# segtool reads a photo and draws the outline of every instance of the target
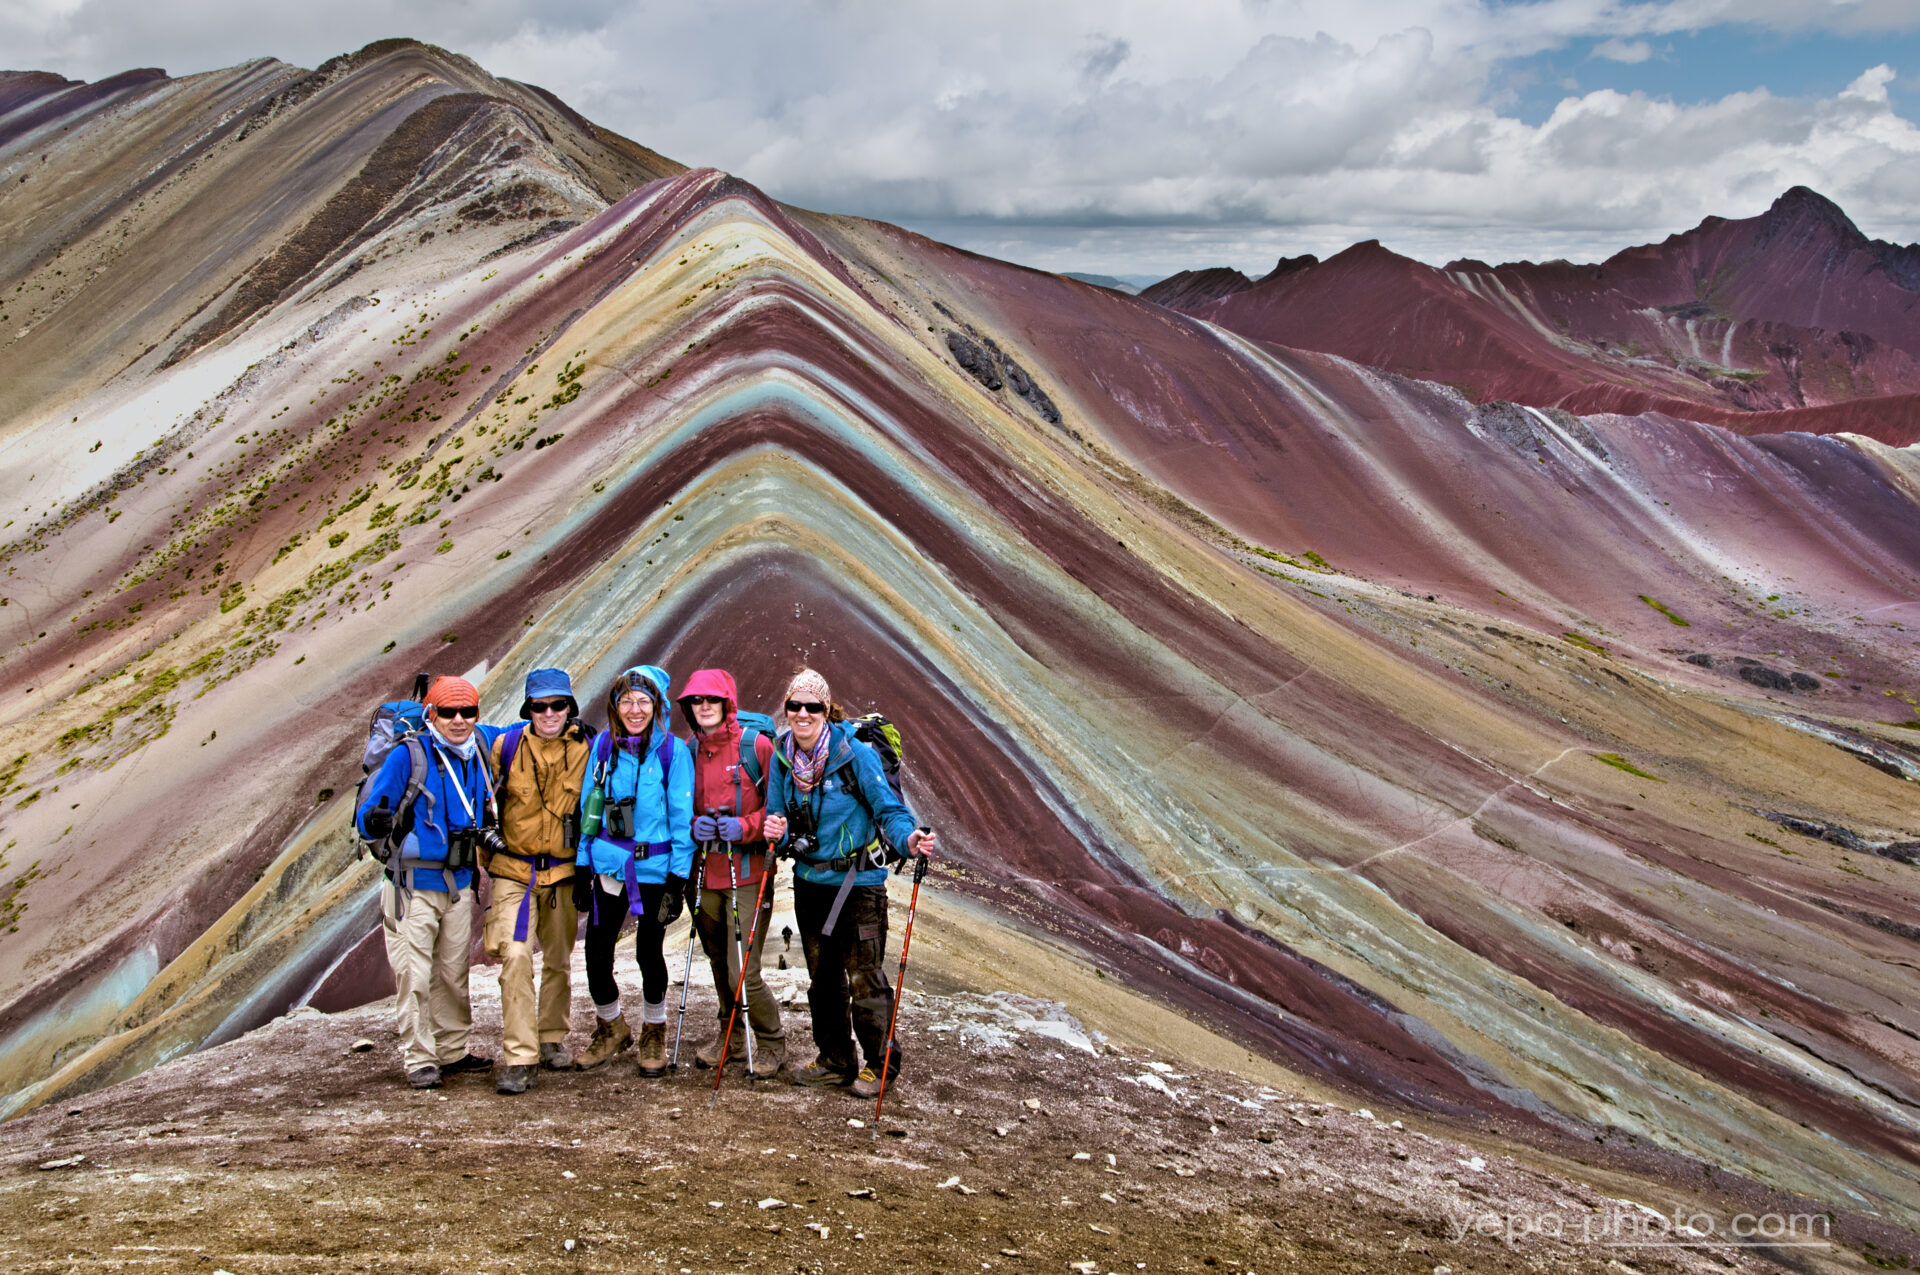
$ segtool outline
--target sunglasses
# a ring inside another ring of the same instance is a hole
[[[820,702],[802,702],[789,699],[785,703],[785,709],[788,714],[803,713],[811,715],[824,715],[827,710],[827,705]]]
[[[723,697],[695,695],[687,697],[687,702],[693,706],[713,705],[718,706],[724,706],[726,701]]]
[[[478,706],[466,706],[462,707],[437,707],[433,710],[437,716],[443,719],[463,718],[469,720],[477,720],[480,711]]]
[[[570,701],[566,699],[553,699],[555,700],[529,701],[529,710],[534,713],[562,712],[570,709]]]

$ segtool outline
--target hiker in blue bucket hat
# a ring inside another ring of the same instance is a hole
[[[501,1094],[520,1094],[536,1081],[539,1066],[555,1071],[574,1065],[566,1044],[571,1015],[570,959],[579,924],[574,902],[575,858],[579,840],[578,806],[592,751],[592,735],[579,720],[579,708],[568,673],[558,668],[538,668],[527,674],[519,724],[489,734],[506,850],[482,859],[493,884],[482,935],[486,953],[499,962],[505,1065],[495,1084]],[[540,949],[540,982],[536,1008],[533,946]]]

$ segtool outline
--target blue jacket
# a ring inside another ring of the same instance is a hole
[[[857,853],[872,843],[881,829],[891,844],[903,851],[917,824],[911,810],[893,793],[877,751],[853,738],[851,728],[844,722],[828,724],[831,739],[825,780],[809,794],[798,793],[786,755],[791,730],[782,730],[776,738],[772,770],[768,776],[766,812],[789,817],[789,846],[792,834],[791,820],[803,805],[813,812],[819,848],[812,861],[795,857],[795,875],[798,880],[838,886],[846,873],[825,867],[825,861]],[[853,883],[859,886],[884,885],[888,874],[886,868],[868,868],[858,872]]]
[[[669,875],[684,878],[691,876],[694,851],[691,830],[693,815],[694,762],[688,746],[655,723],[645,742],[645,752],[638,757],[603,731],[597,739],[581,801],[581,810],[600,773],[599,759],[611,744],[612,764],[599,783],[607,805],[629,796],[635,796],[633,841],[599,835],[582,838],[575,863],[590,866],[595,873],[626,880],[627,866],[637,846],[649,846],[650,854],[633,862],[636,884],[662,884]],[[658,753],[663,735],[669,741],[667,773],[663,784]]]
[[[399,855],[404,859],[445,862],[448,849],[447,829],[474,827],[484,821],[490,782],[486,749],[477,742],[475,757],[464,760],[444,745],[430,728],[421,736],[428,760],[421,796],[415,799],[412,828],[400,844]],[[369,778],[355,817],[361,835],[366,836],[365,815],[384,799],[391,810],[396,807],[406,787],[411,765],[408,748],[395,747],[375,774]],[[473,868],[464,868],[448,873],[445,869],[412,868],[410,883],[396,878],[396,884],[419,890],[446,891],[469,888],[473,883]]]

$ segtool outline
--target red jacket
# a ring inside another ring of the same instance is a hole
[[[757,885],[768,856],[762,834],[765,782],[772,765],[773,739],[769,732],[761,732],[755,746],[761,779],[757,787],[739,767],[740,729],[737,720],[737,691],[733,677],[723,670],[703,669],[692,674],[678,699],[685,722],[691,729],[689,740],[695,758],[694,816],[716,810],[742,819],[745,837],[731,856],[740,884]],[[688,699],[693,696],[720,696],[727,702],[721,723],[708,734],[697,731]],[[728,856],[709,854],[707,858],[703,884],[708,888],[725,889],[729,886]]]

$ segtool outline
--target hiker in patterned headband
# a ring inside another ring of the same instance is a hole
[[[784,704],[787,726],[778,736],[767,781],[764,835],[794,857],[793,905],[810,974],[809,999],[817,1058],[792,1074],[801,1085],[841,1087],[867,1100],[879,1095],[881,1070],[898,1075],[901,1050],[889,1039],[894,993],[884,970],[889,853],[929,857],[937,844],[932,829],[917,829],[914,815],[893,787],[875,747],[859,739],[834,705],[826,678],[808,667],[791,679]]]
[[[829,686],[823,675],[811,668],[803,668],[791,681],[785,697],[789,700],[823,702],[831,706],[833,701]]]

